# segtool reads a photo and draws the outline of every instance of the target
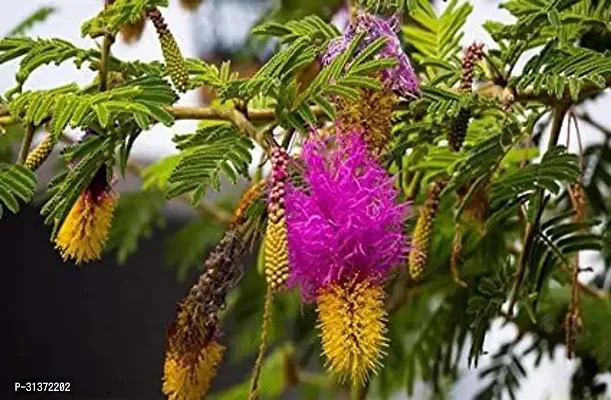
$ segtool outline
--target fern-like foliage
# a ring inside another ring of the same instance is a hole
[[[536,164],[531,164],[517,171],[505,174],[492,185],[491,192],[491,207],[494,209],[502,209],[510,205],[522,204],[528,200],[530,195],[539,190],[545,190],[554,194],[558,194],[561,188],[562,183],[575,183],[580,173],[577,158],[574,154],[567,153],[563,146],[556,146],[545,154],[540,163]]]
[[[603,237],[594,230],[599,225],[599,221],[594,220],[578,222],[572,221],[573,212],[559,215],[544,222],[538,231],[529,255],[529,279],[532,292],[540,292],[554,268],[560,264],[568,271],[573,267],[572,255],[581,250],[589,250],[600,251],[603,247]],[[565,280],[567,275],[561,275]]]
[[[480,372],[479,379],[490,379],[490,383],[485,386],[475,397],[476,400],[490,400],[503,398],[503,393],[506,393],[512,399],[516,399],[516,391],[519,387],[522,379],[526,378],[527,373],[522,364],[521,358],[522,354],[516,354],[515,347],[519,340],[503,344],[492,357],[491,365]]]
[[[536,95],[545,90],[550,96],[560,98],[568,91],[573,100],[577,101],[584,87],[589,84],[599,88],[605,87],[606,83],[605,77],[611,74],[611,54],[603,54],[589,49],[560,46],[558,40],[552,40],[546,46],[541,53],[531,58],[525,67],[523,74],[510,80],[510,84],[521,90],[531,88]]]
[[[20,208],[20,202],[28,203],[31,199],[34,193],[36,182],[36,178],[33,172],[26,168],[20,165],[11,165],[0,163],[0,218],[2,217],[4,206],[13,213],[17,213]]]
[[[229,181],[235,184],[239,175],[246,175],[248,167],[252,160],[250,151],[253,147],[251,140],[238,132],[234,125],[223,123],[200,129],[193,135],[179,135],[174,138],[177,147],[182,153],[182,157],[170,175],[168,181],[169,185],[166,191],[166,197],[171,198],[192,191],[191,204],[198,204],[210,186],[219,191],[221,183],[221,176],[225,176]]]
[[[32,27],[38,24],[45,22],[51,15],[55,13],[56,8],[49,6],[42,6],[23,20],[12,29],[6,36],[10,37],[21,36],[25,35]]]
[[[463,36],[462,28],[473,8],[469,3],[463,3],[459,5],[457,0],[450,1],[443,13],[438,16],[429,1],[419,0],[416,7],[410,10],[410,15],[416,23],[403,26],[403,33],[407,43],[415,49],[412,57],[419,64],[426,68],[427,74],[430,78],[442,72],[451,73],[453,78],[457,79],[459,62],[458,56],[461,49],[460,42]]]
[[[82,36],[88,35],[94,37],[99,36],[107,32],[116,34],[123,25],[136,22],[141,16],[143,11],[149,7],[165,7],[169,4],[167,0],[116,0],[102,11],[96,16],[84,22],[81,27],[81,32]]]
[[[21,87],[34,70],[44,65],[52,64],[58,65],[70,59],[74,59],[75,64],[80,67],[86,61],[91,59],[95,52],[82,49],[63,39],[34,39],[26,37],[7,37],[0,39],[0,64],[19,58],[23,57],[19,65],[19,69],[16,75],[16,79],[19,86],[14,90],[19,91]]]
[[[166,81],[160,78],[142,78],[113,88],[105,92],[91,94],[79,89],[77,85],[73,84],[49,90],[39,91],[29,91],[22,94],[8,104],[12,114],[19,117],[22,121],[38,125],[50,118],[50,130],[57,138],[69,124],[72,128],[87,127],[97,122],[103,129],[115,123],[122,116],[131,116],[141,128],[148,128],[154,120],[170,126],[174,120],[172,116],[161,107],[175,102],[176,96]]]
[[[269,22],[256,27],[252,30],[254,35],[277,37],[281,43],[289,44],[300,38],[305,37],[313,41],[318,41],[322,44],[331,39],[340,35],[340,32],[332,25],[325,22],[319,17],[315,15],[311,15],[299,20],[292,20],[285,23]]]

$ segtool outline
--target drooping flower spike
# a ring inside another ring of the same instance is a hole
[[[55,242],[64,261],[70,259],[74,260],[77,265],[99,259],[107,238],[117,200],[117,196],[112,190],[107,177],[106,167],[104,164],[96,173],[90,183],[80,195],[67,216],[58,232]]]
[[[409,206],[397,203],[398,192],[393,185],[393,180],[371,155],[360,132],[354,131],[327,137],[314,133],[304,145],[302,156],[305,170],[303,187],[290,186],[286,196],[288,233],[291,265],[289,284],[299,286],[305,301],[316,300],[323,348],[329,370],[342,381],[348,377],[354,382],[362,382],[379,368],[387,340],[384,336],[386,316],[383,284],[390,269],[399,265],[404,260],[407,250],[402,230]]]
[[[235,229],[230,229],[206,259],[205,270],[184,300],[179,304],[176,317],[168,329],[162,391],[172,400],[192,400],[200,399],[206,394],[215,375],[224,352],[224,347],[219,343],[220,331],[218,314],[224,308],[229,290],[235,286],[242,275],[240,264],[240,257],[244,248],[240,234]]]

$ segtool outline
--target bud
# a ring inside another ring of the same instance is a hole
[[[179,92],[186,92],[188,85],[188,74],[182,54],[175,40],[158,8],[154,7],[147,10],[147,15],[154,25],[158,36],[166,65],[166,69],[171,78],[174,85]]]
[[[265,273],[267,282],[271,287],[274,292],[284,286],[288,278],[289,268],[289,259],[287,233],[284,201],[286,190],[288,155],[285,150],[279,147],[275,147],[272,151],[271,159],[272,167],[270,186],[270,192],[268,202],[268,222],[266,231],[265,246]]]
[[[434,183],[427,193],[427,200],[421,209],[413,232],[412,241],[412,248],[409,255],[409,272],[411,277],[415,280],[420,280],[424,275],[427,262],[428,249],[430,244],[433,222],[439,206],[439,197],[447,182],[442,180]]]
[[[50,154],[53,149],[55,144],[53,140],[52,135],[49,134],[37,145],[35,149],[31,151],[27,157],[25,162],[25,166],[29,169],[34,171],[43,163]]]

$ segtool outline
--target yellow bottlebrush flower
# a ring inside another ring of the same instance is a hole
[[[190,363],[186,362],[177,354],[167,353],[164,367],[163,392],[171,400],[200,400],[204,394],[208,391],[212,380],[216,374],[218,365],[222,358],[225,347],[213,340],[204,345],[194,358],[194,362]]]
[[[208,390],[212,380],[216,374],[217,368],[223,356],[224,347],[217,342],[218,330],[216,314],[209,318],[199,312],[201,303],[197,302],[197,298],[190,295],[180,303],[177,315],[168,332],[162,391],[172,400],[181,400],[200,399]]]
[[[349,132],[355,129],[359,129],[363,132],[363,136],[370,149],[375,152],[378,152],[384,148],[390,139],[392,128],[392,115],[396,100],[396,98],[389,85],[383,85],[379,91],[369,89],[361,90],[360,100],[355,102],[351,100],[339,97],[337,100],[337,111],[338,122],[342,128],[340,131]]]
[[[56,246],[59,250],[64,261],[72,259],[78,264],[91,261],[99,258],[107,238],[116,202],[116,196],[104,188],[100,193],[88,187],[79,197],[64,221],[55,240]]]
[[[321,333],[323,352],[327,359],[327,368],[342,381],[349,376],[354,383],[359,382],[363,383],[370,374],[376,372],[381,366],[381,359],[385,353],[383,348],[387,346],[387,339],[384,335],[386,331],[385,323],[387,318],[384,302],[384,291],[381,284],[368,280],[353,280],[340,284],[333,284],[322,290],[316,300],[319,317],[319,326]]]

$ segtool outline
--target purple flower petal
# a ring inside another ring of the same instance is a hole
[[[336,57],[347,49],[349,44],[357,34],[362,31],[367,32],[357,48],[357,54],[380,37],[386,38],[386,44],[376,58],[392,58],[398,62],[394,67],[386,68],[381,71],[383,81],[391,86],[396,93],[405,98],[414,98],[420,95],[419,82],[407,56],[402,49],[396,30],[400,26],[398,17],[394,16],[387,20],[367,13],[359,13],[355,22],[349,25],[342,36],[331,41],[326,51],[322,56],[322,65],[327,65]]]
[[[397,203],[398,192],[393,185],[393,179],[368,152],[366,145],[358,131],[336,136],[331,146],[317,134],[313,134],[305,144],[302,156],[306,167],[304,178],[306,184],[304,189],[289,186],[286,199],[287,222],[291,267],[289,285],[300,285],[304,299],[311,300],[323,286],[357,276],[374,279],[383,279],[390,269],[400,264],[404,259],[408,249],[403,232],[403,224],[409,212],[409,205]]]

